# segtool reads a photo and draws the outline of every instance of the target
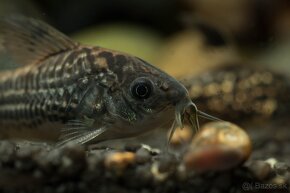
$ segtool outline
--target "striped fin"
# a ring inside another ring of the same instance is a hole
[[[100,128],[96,129],[92,128],[94,120],[87,118],[83,119],[85,120],[71,120],[66,123],[67,127],[62,129],[61,131],[62,133],[59,139],[59,141],[56,145],[55,148],[59,148],[63,147],[68,144],[77,144],[79,145],[84,144],[100,135],[108,129],[104,128]]]
[[[71,128],[70,132],[66,135],[63,135],[60,139],[60,141],[56,144],[55,148],[61,148],[68,144],[81,145],[86,143],[92,140],[100,135],[107,130],[106,128],[92,129],[85,128],[79,127],[75,127],[77,128]],[[76,131],[73,131],[74,130]]]
[[[75,42],[68,37],[47,24],[43,22],[38,20],[16,15],[18,16],[13,16],[0,20],[0,42],[5,52],[7,52],[12,59],[18,64],[26,65],[29,64],[37,63],[49,57],[57,54],[63,52],[76,48],[79,44]]]

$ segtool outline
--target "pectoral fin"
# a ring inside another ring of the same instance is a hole
[[[84,144],[93,139],[97,137],[107,130],[103,127],[99,128],[92,128],[90,124],[89,126],[88,124],[89,123],[76,120],[77,121],[71,121],[68,123],[66,128],[62,129],[62,133],[60,137],[60,141],[56,144],[55,148],[60,148],[64,146],[69,143],[72,144],[80,144],[78,145]]]

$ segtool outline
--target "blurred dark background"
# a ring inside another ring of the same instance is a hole
[[[172,0],[156,0],[158,1],[151,0],[147,1],[143,0],[137,0],[133,1],[129,0],[87,0],[80,1],[76,0],[69,0],[55,1],[43,0],[45,1],[34,0],[33,2],[40,7],[41,10],[52,20],[59,29],[66,33],[69,33],[77,31],[82,28],[93,25],[99,25],[114,22],[126,22],[143,26],[154,29],[163,34],[168,34],[178,30],[180,28],[180,24],[178,20],[178,16],[180,9],[180,3]]]
[[[89,44],[93,44],[128,52],[143,58],[165,70],[175,76],[198,74],[214,67],[227,63],[242,63],[246,65],[257,65],[270,67],[285,73],[290,72],[288,51],[290,47],[290,1],[286,0],[168,0],[84,0],[53,0],[0,0],[0,16],[4,17],[13,14],[19,14],[42,19],[79,41]]]

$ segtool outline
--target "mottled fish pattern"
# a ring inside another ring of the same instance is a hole
[[[171,126],[172,133],[176,127],[182,126],[185,117],[189,120],[193,126],[198,127],[197,115],[215,119],[197,110],[196,106],[192,103],[184,86],[167,74],[135,56],[95,46],[86,46],[74,41],[45,23],[34,19],[16,16],[0,21],[0,39],[5,52],[18,64],[23,65],[14,70],[0,72],[0,138],[25,138],[37,140],[59,140],[58,147],[70,142],[78,144],[95,143],[106,140],[134,136],[164,126]]]

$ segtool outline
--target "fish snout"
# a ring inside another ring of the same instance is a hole
[[[177,106],[175,105],[179,104],[184,101],[188,101],[189,100],[189,96],[187,91],[185,87],[178,82],[174,82],[176,81],[170,83],[166,91],[166,96],[167,100],[169,100],[172,105]]]

